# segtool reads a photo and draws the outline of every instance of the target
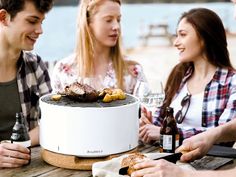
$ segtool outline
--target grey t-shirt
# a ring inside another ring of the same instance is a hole
[[[0,140],[4,140],[8,139],[9,141],[12,131],[12,129],[14,125],[16,120],[15,117],[16,112],[21,112],[21,107],[18,89],[17,82],[17,81],[15,78],[14,80],[7,82],[0,82]]]

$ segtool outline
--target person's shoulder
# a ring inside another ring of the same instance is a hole
[[[125,62],[128,66],[130,65],[137,66],[135,65],[140,65],[141,67],[140,63],[133,59],[127,56],[123,56]]]
[[[135,60],[133,60],[128,57],[124,57],[124,60],[128,69],[129,72],[127,72],[133,76],[133,77],[137,78],[138,76],[142,76],[143,78],[142,74],[143,76],[143,69],[140,63],[139,63]]]
[[[22,53],[23,63],[25,63],[21,65],[21,70],[23,70],[25,71],[21,73],[26,73],[28,75],[27,77],[31,78],[31,76],[37,76],[37,78],[41,77],[43,75],[48,75],[47,66],[46,66],[44,61],[42,60],[40,56],[35,53],[31,51],[23,51]]]
[[[226,75],[228,77],[236,77],[236,70],[233,68],[219,68],[219,70],[222,75]]]
[[[41,60],[41,57],[34,52],[30,51],[23,51],[23,58],[25,62],[36,62]]]
[[[58,66],[62,64],[66,64],[70,65],[74,63],[76,56],[76,54],[74,53],[72,54],[71,54],[68,56],[61,59],[57,61],[56,66]]]
[[[231,78],[232,76],[232,80],[234,80],[235,85],[236,83],[236,70],[233,68],[229,69],[228,70],[228,76],[229,74]]]
[[[41,68],[44,70],[47,68],[44,62],[39,55],[34,52],[30,51],[23,51],[23,60],[25,63],[25,65],[34,70],[38,70],[36,69]]]
[[[233,86],[233,85],[236,86],[236,70],[233,68],[219,68],[219,70],[218,70],[221,74],[220,73],[220,77],[223,82],[224,79],[225,84],[229,84]]]
[[[228,69],[228,72],[232,74],[232,75],[236,75],[236,69],[232,68]]]

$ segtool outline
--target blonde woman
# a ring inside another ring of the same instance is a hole
[[[120,22],[121,18],[121,14],[120,10],[121,4],[121,0],[82,0],[79,7],[77,33],[77,42],[75,50],[75,53],[68,57],[63,59],[57,63],[54,69],[52,79],[52,85],[55,92],[60,92],[64,90],[65,86],[77,81],[82,81],[91,85],[96,89],[101,89],[106,87],[113,88],[120,88],[128,93],[132,93],[137,80],[138,79],[145,81],[141,66],[136,62],[128,60],[122,55],[120,42],[121,36]]]

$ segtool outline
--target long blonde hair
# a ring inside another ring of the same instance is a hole
[[[78,67],[79,71],[79,75],[82,77],[90,77],[94,75],[94,43],[91,32],[89,28],[89,20],[95,15],[97,7],[105,0],[81,0],[79,9],[77,29],[77,40],[75,52],[76,54],[76,60]],[[125,74],[126,74],[127,68],[126,63],[124,60],[121,50],[121,35],[119,35],[119,38],[117,44],[113,47],[111,47],[110,54],[111,54],[111,58],[116,75],[117,82],[117,86],[120,88],[124,89],[124,83],[123,79]],[[119,3],[121,6],[121,0],[109,0],[111,1]]]

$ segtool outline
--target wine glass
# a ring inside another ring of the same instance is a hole
[[[161,81],[158,82],[154,85],[156,85],[155,92],[152,92],[150,95],[150,96],[152,99],[151,103],[157,107],[161,107],[164,101],[165,97],[165,95],[163,85]]]
[[[141,81],[138,80],[135,86],[133,94],[138,98],[141,99],[139,98],[145,97],[151,93],[151,90],[147,82]]]
[[[155,92],[152,92],[150,88],[149,88],[147,83],[143,82],[141,82],[136,84],[136,88],[134,91],[134,95],[138,97],[142,106],[143,106],[149,111],[151,111],[153,116],[156,116],[156,109],[157,107],[161,107],[163,103],[165,96],[162,82],[158,82],[156,88],[155,87]]]

